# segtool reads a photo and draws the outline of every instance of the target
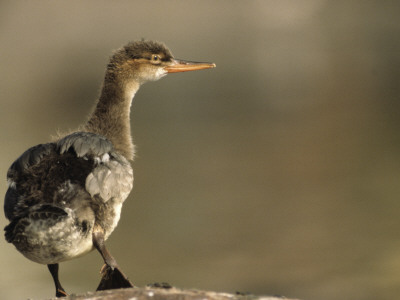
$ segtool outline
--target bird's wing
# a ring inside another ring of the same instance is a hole
[[[56,143],[42,144],[33,147],[24,152],[10,167],[7,174],[7,178],[9,186],[5,196],[4,209],[6,217],[11,220],[26,215],[39,204],[50,204],[56,206],[60,203],[67,203],[77,197],[81,197],[85,194],[104,202],[112,198],[125,199],[132,188],[133,182],[133,171],[128,161],[121,155],[114,151],[112,143],[104,137],[93,133],[83,132],[77,132],[63,138]]]
[[[4,209],[5,215],[9,220],[13,219],[16,215],[15,209],[18,205],[20,197],[17,187],[17,181],[23,180],[23,176],[26,174],[26,170],[30,169],[33,166],[39,164],[42,159],[46,156],[55,151],[55,146],[52,142],[47,144],[40,144],[30,148],[23,153],[10,167],[7,173],[8,189],[5,196],[4,205]]]

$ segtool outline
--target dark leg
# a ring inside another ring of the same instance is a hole
[[[101,271],[102,275],[102,278],[97,290],[105,290],[110,289],[127,288],[134,286],[122,272],[119,267],[116,261],[105,247],[104,234],[103,230],[97,227],[93,232],[93,243],[95,247],[100,253],[105,263]]]
[[[49,264],[47,265],[50,272],[54,281],[55,286],[56,290],[56,297],[66,297],[67,295],[67,294],[59,281],[58,274],[59,266],[58,262],[57,264]]]

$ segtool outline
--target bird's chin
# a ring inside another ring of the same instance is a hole
[[[168,72],[166,70],[162,69],[158,69],[153,80],[154,81],[160,79],[168,74]]]
[[[168,74],[168,72],[162,69],[158,69],[155,73],[149,74],[148,75],[141,78],[140,83],[142,84],[151,81],[156,81],[160,79]]]

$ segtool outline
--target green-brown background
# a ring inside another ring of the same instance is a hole
[[[26,148],[46,141],[57,130],[75,128],[84,120],[98,94],[105,66],[111,51],[131,40],[143,38],[164,41],[178,58],[217,63],[217,69],[169,76],[158,82],[145,84],[136,96],[133,106],[132,127],[138,154],[134,164],[136,186],[125,204],[120,225],[108,241],[109,248],[134,283],[140,286],[157,281],[166,281],[181,288],[197,288],[231,292],[246,291],[261,294],[277,294],[305,299],[396,299],[400,291],[400,117],[400,5],[398,1],[271,0],[270,1],[1,1],[0,6],[0,152],[1,196],[6,192],[6,169]],[[1,238],[0,299],[46,298],[54,295],[53,285],[46,267],[29,261]],[[95,289],[100,277],[101,257],[94,252],[84,257],[61,264],[61,279],[67,291],[76,293]],[[8,224],[1,214],[0,226]]]

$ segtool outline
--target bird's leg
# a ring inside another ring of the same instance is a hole
[[[122,272],[119,267],[116,261],[107,249],[105,245],[104,236],[104,232],[99,226],[95,226],[93,233],[93,243],[95,247],[100,253],[105,263],[101,270],[102,278],[97,290],[105,290],[110,289],[127,288],[134,286]]]
[[[95,247],[100,253],[106,265],[110,267],[113,270],[118,267],[116,260],[115,260],[107,249],[105,245],[104,236],[104,232],[100,228],[96,228],[93,232],[93,243]]]
[[[49,264],[47,265],[50,272],[54,281],[55,286],[56,290],[56,297],[65,297],[69,294],[67,294],[59,281],[58,275],[59,265],[58,263],[54,264]]]

